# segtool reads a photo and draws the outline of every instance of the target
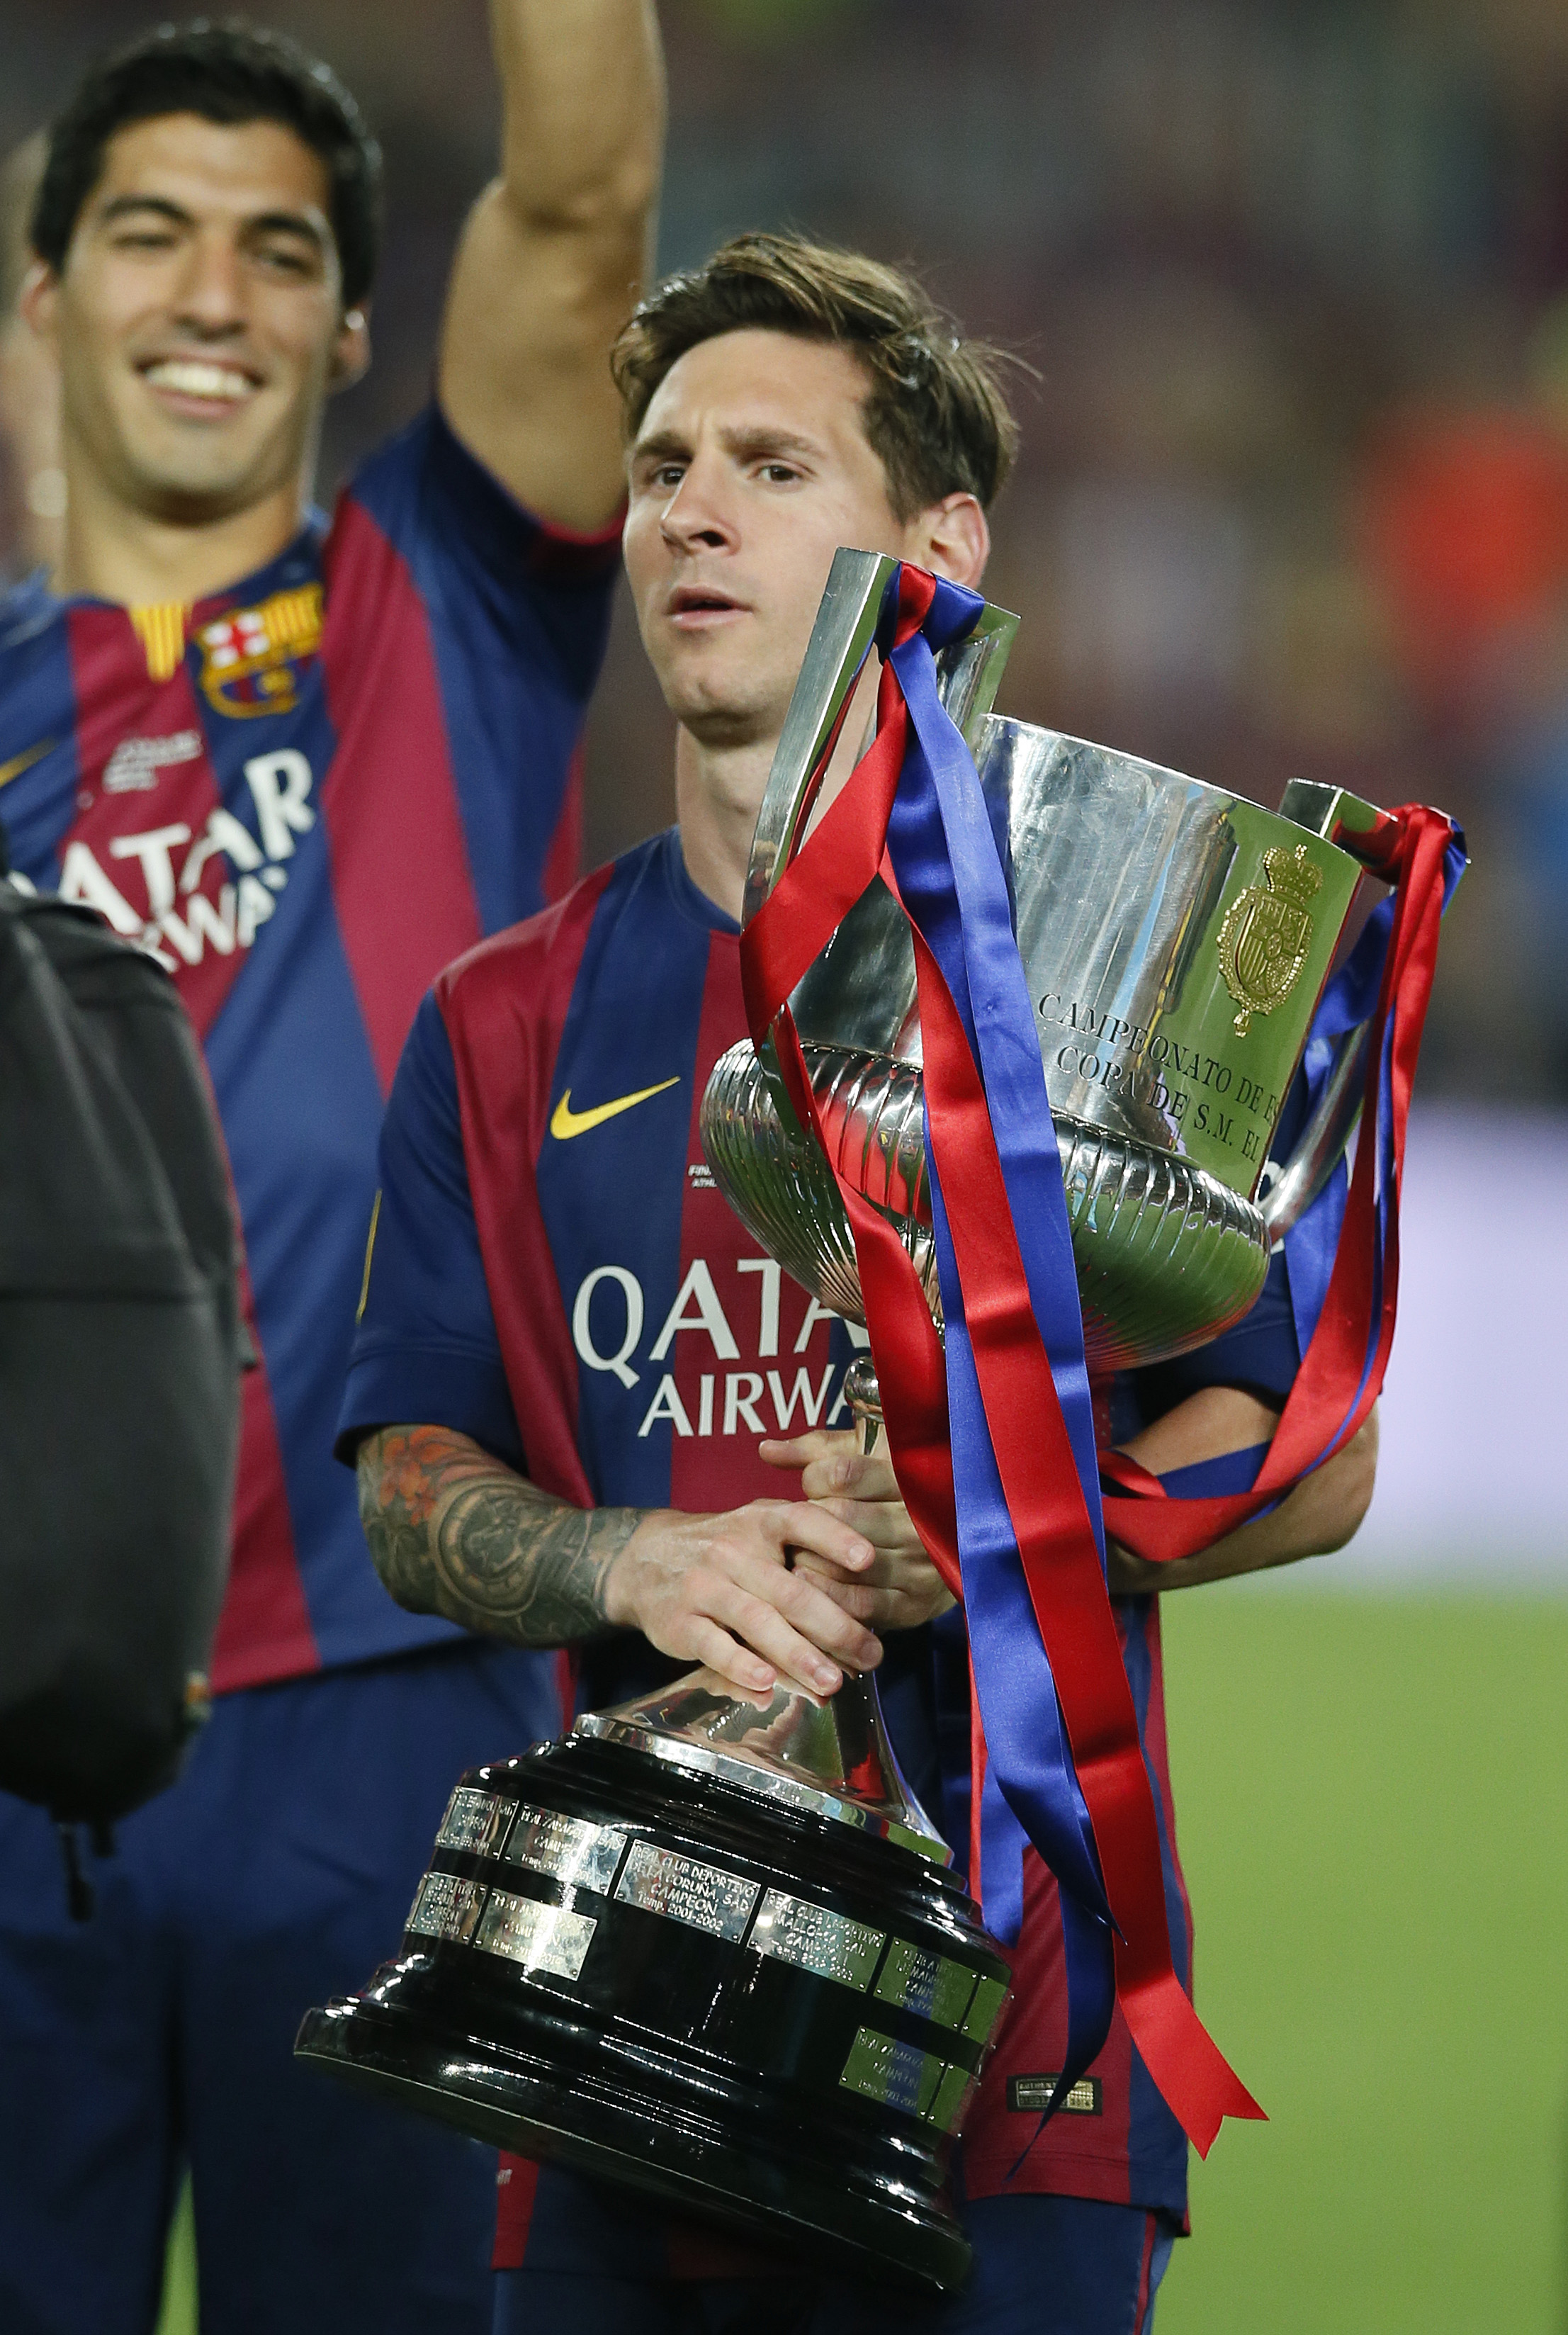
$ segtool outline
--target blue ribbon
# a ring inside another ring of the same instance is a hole
[[[1091,1400],[1059,1152],[997,838],[970,753],[938,699],[933,653],[971,630],[984,603],[961,587],[939,582],[922,632],[889,654],[909,714],[911,736],[888,828],[888,848],[905,906],[944,974],[981,1075],[1036,1323],[1048,1354],[1103,1566],[1104,1550]],[[985,1918],[1005,1941],[1015,1939],[1022,1918],[1022,1850],[1027,1837],[1059,1879],[1068,1986],[1069,2028],[1058,2098],[1099,2052],[1116,2000],[1112,1931],[1091,1828],[1003,1493],[967,1329],[964,1302],[928,1121],[926,1154],[944,1320],[947,1379],[964,1604],[989,1758],[980,1820]]]
[[[1050,1667],[1031,1605],[994,1455],[970,1343],[946,1213],[926,1131],[927,1158],[944,1308],[948,1393],[964,1611],[987,1748],[980,1825],[984,1914],[1004,1943],[1016,1941],[1022,1921],[1022,1853],[1026,1839],[1038,1848],[1059,1881],[1068,1993],[1068,2038],[1060,2088],[1068,2089],[1102,2049],[1115,2005],[1112,1936],[1091,1826],[1067,1739]]]

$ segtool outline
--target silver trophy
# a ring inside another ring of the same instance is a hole
[[[750,1699],[702,1671],[639,1702],[579,1718],[567,1736],[465,1776],[451,1801],[398,1952],[361,1993],[307,2014],[296,2050],[341,2078],[532,2156],[555,2156],[821,2264],[949,2289],[963,2278],[969,2253],[945,2191],[946,2162],[1008,1995],[1009,1965],[952,1871],[952,1853],[900,1776],[870,1678],[854,1678],[826,1705],[788,1689]],[[1348,1138],[1360,1099],[1362,1034],[1345,1040],[1320,1106],[1288,1162],[1271,1159],[1282,1106],[1380,814],[1338,790],[1292,781],[1278,815],[1187,777],[990,712],[1017,619],[988,606],[971,637],[937,659],[943,702],[972,748],[1007,863],[1063,1170],[1090,1367],[1102,1371],[1167,1357],[1216,1334],[1256,1298],[1276,1241],[1312,1199]],[[791,998],[813,1090],[839,1170],[897,1226],[939,1319],[922,1124],[922,1049],[912,943],[902,912],[878,879],[865,892]],[[742,1043],[718,1063],[702,1105],[702,1142],[716,1178],[745,1224],[818,1302],[853,1322],[864,1318],[852,1236],[828,1158],[796,1120],[770,1053]],[[837,727],[874,635],[895,562],[846,549],[837,553],[775,760],[756,830],[745,914],[753,915],[801,844]],[[870,1447],[880,1405],[864,1357],[847,1390]]]

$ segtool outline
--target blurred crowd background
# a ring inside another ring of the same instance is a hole
[[[1338,780],[1386,803],[1421,795],[1463,819],[1476,863],[1450,919],[1422,1075],[1425,1093],[1568,1102],[1568,13],[1558,0],[664,0],[673,113],[659,263],[677,268],[740,227],[789,224],[916,264],[966,329],[1017,351],[1025,453],[998,512],[990,593],[1025,617],[1004,693],[1007,710],[1168,762],[1273,802],[1292,772]],[[495,101],[481,8],[407,0],[277,0],[256,11],[324,52],[361,96],[387,149],[390,208],[371,378],[335,407],[322,456],[324,500],[358,453],[421,402],[454,230],[494,157]],[[670,817],[668,732],[623,611],[590,741],[589,851],[600,858]],[[149,21],[138,0],[8,0],[0,144],[35,130],[88,56]],[[49,511],[60,484],[50,469],[5,481],[0,565],[16,568],[24,499]]]

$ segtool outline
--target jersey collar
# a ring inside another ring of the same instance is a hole
[[[669,828],[661,839],[664,877],[674,906],[680,914],[689,921],[718,934],[738,937],[740,928],[735,919],[711,899],[695,884],[685,865],[678,826]]]
[[[327,515],[313,505],[297,532],[277,555],[261,567],[192,604],[188,629],[193,632],[201,622],[229,608],[264,600],[277,591],[315,579],[319,573],[321,547],[328,528]],[[45,569],[39,567],[15,587],[7,598],[7,616],[24,620],[52,616],[73,607],[122,607],[92,594],[59,595],[52,590]]]

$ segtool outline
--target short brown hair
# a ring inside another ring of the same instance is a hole
[[[78,218],[103,174],[106,148],[118,131],[147,120],[188,112],[225,127],[274,120],[289,129],[324,163],[330,184],[329,209],[340,266],[344,307],[356,306],[372,286],[379,247],[382,157],[355,102],[326,64],[310,56],[286,35],[235,20],[215,24],[203,16],[181,26],[162,23],[121,52],[90,69],[48,131],[48,150],[30,218],[33,250],[57,273],[63,268]]]
[[[703,341],[740,329],[770,330],[831,344],[855,355],[869,377],[863,417],[867,440],[883,464],[893,512],[905,521],[955,491],[969,492],[988,508],[1004,482],[1017,451],[1018,429],[1000,384],[1002,352],[964,339],[912,276],[866,257],[787,235],[751,232],[724,243],[701,268],[669,278],[639,305],[618,337],[610,357],[629,439],[634,439],[656,390],[679,358]]]

